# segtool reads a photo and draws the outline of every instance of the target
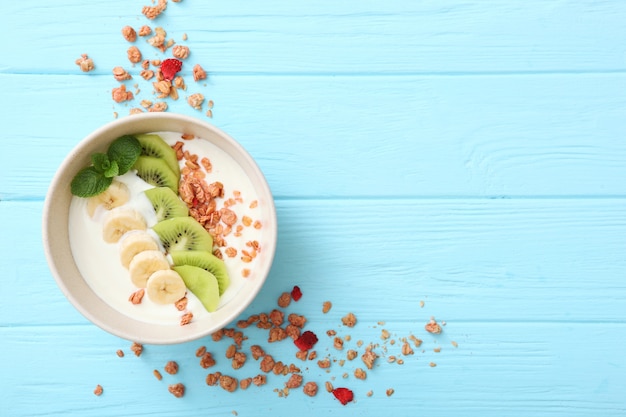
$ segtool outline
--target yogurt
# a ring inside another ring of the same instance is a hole
[[[173,305],[163,305],[155,303],[145,294],[140,304],[132,304],[129,300],[130,295],[139,289],[131,283],[129,271],[121,265],[119,247],[124,235],[118,243],[106,243],[102,237],[103,220],[107,212],[101,205],[91,218],[87,210],[87,199],[73,196],[69,213],[69,232],[71,248],[76,265],[87,283],[99,297],[113,308],[131,318],[148,323],[180,325],[181,315],[191,311],[195,320],[210,315],[193,293],[187,291],[188,304],[186,310],[181,312]],[[205,174],[205,181],[209,184],[219,180],[224,186],[224,199],[217,199],[217,209],[221,208],[224,201],[238,197],[240,201],[228,208],[236,213],[238,226],[244,216],[257,220],[262,224],[268,219],[252,183],[238,163],[228,154],[210,142],[201,138],[181,141],[181,134],[174,132],[150,132],[160,135],[170,146],[179,141],[185,142],[183,149],[197,155],[199,160],[206,156],[212,163],[211,173],[200,167]],[[254,279],[255,265],[262,260],[264,242],[262,229],[248,226],[242,228],[238,236],[232,233],[225,237],[227,246],[238,249],[235,257],[223,256],[230,279],[230,285],[221,297],[218,309],[230,301],[249,281]],[[151,229],[157,222],[156,215],[144,191],[152,187],[136,175],[134,170],[115,178],[126,185],[130,192],[130,199],[123,207],[131,207],[143,215],[146,220],[148,230],[160,244],[158,237]],[[260,250],[257,256],[249,262],[242,261],[241,250],[251,249],[245,244],[252,241],[259,242]],[[180,163],[181,169],[185,166],[183,159]],[[244,278],[243,270],[250,271]],[[250,204],[259,201],[257,206]]]

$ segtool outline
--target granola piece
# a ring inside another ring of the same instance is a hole
[[[284,318],[284,314],[281,310],[274,309],[270,312],[269,317],[270,320],[274,326],[280,326],[283,324]]]
[[[369,349],[365,351],[365,352],[361,357],[362,360],[367,367],[367,368],[371,370],[373,368],[375,361],[378,357],[378,355],[374,352]]]
[[[318,390],[318,387],[316,383],[312,381],[308,381],[303,387],[303,391],[307,396],[312,397],[316,395]]]
[[[435,367],[437,366],[435,362],[430,362],[429,365],[431,367]]]
[[[172,384],[168,386],[168,391],[177,398],[179,398],[183,397],[185,392],[185,388],[184,384],[180,383],[176,383],[178,384]]]
[[[393,388],[390,388],[386,390],[386,395],[389,396],[393,395],[395,391]]]
[[[222,374],[220,373],[222,372],[214,372],[216,373],[212,373],[208,374],[205,380],[207,385],[212,386],[213,386],[217,385],[219,381]]]
[[[131,351],[138,357],[142,354],[143,350],[143,345],[139,343],[135,342],[131,345]]]
[[[139,30],[138,34],[140,35],[138,36],[144,37],[149,35],[152,33],[152,29],[147,25],[143,25]]]
[[[297,358],[304,361],[305,360],[307,360],[308,355],[308,351],[305,350],[305,351],[298,350],[295,355],[296,357]]]
[[[159,371],[155,369],[154,371],[153,369],[153,374],[157,380],[161,381],[163,379],[162,375]]]
[[[286,326],[285,331],[286,335],[290,337],[294,340],[298,339],[300,337],[301,333],[300,328],[292,324],[290,324]]]
[[[410,335],[409,338],[411,340],[414,342],[414,346],[419,348],[421,346],[422,342],[422,340],[413,335]]]
[[[333,346],[338,350],[342,350],[343,348],[344,340],[339,337],[335,337],[333,342]]]
[[[115,102],[120,103],[126,101],[133,100],[134,96],[132,92],[126,90],[126,87],[123,83],[121,86],[112,89],[112,98]]]
[[[235,212],[234,211],[227,208],[222,208],[221,210],[220,208],[221,221],[230,226],[231,226],[235,224],[237,220],[237,216]]]
[[[327,336],[332,337],[336,335],[337,333],[334,329],[330,329],[326,331]]]
[[[358,355],[357,351],[351,349],[349,350],[348,350],[346,354],[346,358],[351,361],[351,360],[355,359]]]
[[[251,353],[254,360],[257,360],[262,357],[265,356],[265,352],[264,351],[259,345],[254,345],[250,347]]]
[[[188,299],[186,296],[182,298],[175,303],[175,306],[178,311],[184,311],[187,307],[188,303]]]
[[[178,364],[174,361],[170,361],[165,365],[164,369],[168,374],[173,375],[177,373],[179,368]]]
[[[198,81],[203,80],[207,78],[207,75],[205,71],[201,66],[200,64],[196,64],[193,68],[193,75],[194,81]]]
[[[295,373],[297,374],[292,374],[288,381],[285,383],[285,387],[291,389],[297,388],[301,386],[303,378],[302,375]]]
[[[99,383],[94,390],[94,395],[98,396],[102,395],[103,391],[103,388]]]
[[[354,327],[357,321],[355,315],[351,312],[349,313],[341,319],[343,324],[349,327]]]
[[[426,331],[430,333],[436,334],[440,334],[442,330],[441,326],[437,323],[433,316],[430,321],[425,327]]]
[[[141,303],[145,293],[145,289],[141,288],[130,295],[129,300],[131,303],[136,305]]]
[[[361,368],[357,368],[354,372],[354,376],[358,379],[365,380],[367,376],[366,371],[365,371]]]
[[[136,31],[132,27],[127,25],[123,27],[121,31],[123,36],[126,41],[131,42],[131,43],[136,41],[137,35]]]
[[[147,111],[152,112],[162,112],[166,111],[168,107],[167,103],[163,102],[157,102]]]
[[[145,80],[149,80],[153,78],[155,74],[154,71],[146,69],[140,72],[140,76]]]
[[[266,373],[271,372],[275,365],[275,361],[271,355],[265,355],[261,361],[260,364],[260,369],[264,372]]]
[[[188,324],[192,321],[193,317],[193,313],[189,312],[187,313],[185,313],[182,317],[181,315],[180,325],[183,326]]]
[[[252,378],[252,383],[257,386],[265,385],[267,381],[267,379],[266,375],[265,375],[260,374]]]
[[[280,296],[277,303],[279,307],[284,308],[288,307],[291,302],[291,294],[288,292],[283,292]]]
[[[156,18],[166,9],[167,5],[167,0],[158,0],[158,2],[156,6],[144,6],[142,9],[142,14],[144,14],[148,19],[152,20]]]
[[[253,378],[250,377],[240,380],[239,385],[241,389],[246,390],[252,383],[252,379]]]
[[[132,46],[128,48],[127,52],[127,56],[130,62],[134,64],[141,62],[142,58],[142,55],[139,49],[135,46]]]
[[[172,82],[173,86],[180,89],[185,90],[187,89],[186,85],[182,76],[176,76]]]
[[[82,54],[80,58],[76,59],[75,63],[80,67],[81,71],[85,72],[89,72],[95,69],[94,61],[90,58],[89,58],[87,54]]]
[[[330,381],[326,381],[325,383],[325,387],[326,391],[330,393],[331,392],[335,389]]]
[[[451,341],[452,346],[456,348],[458,348],[458,343],[455,341]]]
[[[158,98],[164,98],[169,96],[171,91],[171,82],[166,80],[160,80],[162,81],[153,82],[153,84],[154,90],[157,95]]]
[[[314,350],[312,351],[308,354],[308,360],[313,360],[317,358],[317,351]]]
[[[120,66],[115,66],[112,71],[114,78],[118,81],[123,81],[127,80],[132,79],[132,77],[124,68]]]
[[[317,363],[319,367],[323,369],[327,369],[331,366],[331,362],[329,358],[325,358],[323,359],[318,361]]]
[[[129,113],[130,115],[143,113],[144,111],[140,108],[131,108],[129,111]]]
[[[187,46],[181,45],[177,45],[172,48],[172,54],[175,58],[180,59],[184,59],[188,58],[189,54],[189,49]]]
[[[232,360],[232,365],[233,369],[240,369],[245,364],[247,357],[247,355],[243,352],[239,351],[234,354],[234,356]]]
[[[330,301],[326,301],[323,303],[322,312],[325,314],[329,312],[332,307],[332,303]]]
[[[228,359],[233,359],[235,355],[237,347],[233,344],[232,344],[230,345],[229,345],[225,353],[225,357]]]
[[[203,356],[207,352],[206,348],[207,347],[203,345],[198,348],[195,353],[195,356],[199,358]]]
[[[238,383],[237,379],[233,377],[225,375],[221,375],[219,379],[219,383],[221,387],[225,390],[229,392],[233,392],[237,389]]]
[[[117,356],[121,358],[122,357],[124,357],[124,353],[123,350],[119,349],[116,352]]]
[[[272,327],[269,333],[268,342],[271,343],[284,340],[284,339],[288,337],[286,332],[283,328],[279,327]]]
[[[404,342],[401,349],[402,354],[406,356],[408,355],[412,355],[415,353],[408,342]]]
[[[292,313],[288,315],[288,319],[289,323],[297,327],[302,329],[303,328],[305,323],[306,323],[306,319],[304,316],[298,315],[294,313]]]
[[[382,329],[380,338],[383,340],[385,340],[389,339],[390,335],[389,331],[385,329]]]
[[[195,93],[195,94],[190,95],[187,99],[188,104],[195,109],[200,110],[205,99],[203,94],[199,93]]]

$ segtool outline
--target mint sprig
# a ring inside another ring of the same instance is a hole
[[[142,147],[138,140],[133,136],[129,135],[125,135],[114,140],[109,147],[107,153],[94,153],[91,157],[92,165],[83,169],[76,174],[71,183],[71,191],[73,195],[86,198],[97,195],[105,191],[111,184],[115,176],[122,175],[129,171],[142,153]]]

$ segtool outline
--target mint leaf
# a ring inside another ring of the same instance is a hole
[[[119,169],[118,165],[116,161],[113,161],[108,164],[110,165],[108,169],[103,172],[104,176],[108,178],[112,178],[118,175],[119,173]]]
[[[142,149],[141,145],[135,137],[130,135],[126,135],[116,139],[116,140],[111,143],[107,153],[110,161],[116,161],[118,168],[118,175],[123,175],[133,166],[140,155],[141,155]]]
[[[108,155],[103,153],[95,153],[91,156],[91,160],[94,167],[97,172],[101,172],[102,173],[109,169],[110,165],[110,161]]]
[[[71,190],[72,194],[81,197],[91,197],[99,194],[105,191],[110,185],[113,179],[112,177],[107,178],[102,173],[98,172],[94,166],[90,166],[79,171],[73,179],[71,183]]]

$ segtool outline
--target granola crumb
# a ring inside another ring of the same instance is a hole
[[[326,391],[330,393],[331,392],[335,389],[330,381],[326,381],[325,383],[325,387]]]
[[[180,324],[182,326],[189,324],[192,321],[193,317],[193,313],[189,312],[187,313],[186,313],[181,317]]]
[[[166,9],[167,5],[167,0],[159,0],[157,5],[155,6],[145,6],[142,8],[142,12],[148,19],[152,20],[156,18]]]
[[[136,41],[137,35],[136,31],[130,26],[124,26],[121,31],[123,36],[126,41],[131,42],[131,43]]]
[[[144,37],[149,35],[152,33],[152,29],[147,25],[143,25],[139,30],[138,34],[140,35],[138,36]]]
[[[358,379],[365,380],[367,376],[366,371],[365,371],[361,368],[357,368],[354,372],[354,376]]]
[[[177,398],[180,398],[184,396],[185,390],[185,386],[181,383],[176,383],[178,384],[173,384],[168,386],[168,391]]]
[[[288,381],[285,383],[285,387],[291,389],[297,388],[301,386],[302,384],[302,375],[298,374],[292,374]]]
[[[165,365],[164,369],[167,373],[171,375],[175,375],[178,371],[179,367],[176,361],[170,361]]]
[[[366,396],[370,397],[373,396],[373,391],[371,390],[367,392],[366,395]]]
[[[103,388],[99,383],[94,390],[94,395],[99,396],[101,396],[103,393]]]
[[[139,49],[135,46],[132,46],[128,48],[127,52],[127,56],[130,62],[134,64],[141,62],[142,58],[142,55]]]
[[[89,58],[87,54],[82,54],[81,57],[76,60],[75,63],[80,67],[81,71],[86,72],[94,71],[95,67],[93,60]]]
[[[279,307],[284,308],[288,307],[290,305],[291,301],[291,294],[288,292],[283,292],[280,296],[277,303]]]
[[[392,396],[394,394],[395,390],[392,388],[390,388],[386,390],[386,395],[388,396]]]
[[[139,343],[135,342],[131,345],[131,351],[138,357],[142,354],[143,350],[143,345]]]
[[[126,87],[123,83],[121,86],[112,89],[112,98],[115,102],[120,103],[125,101],[132,100],[134,97],[133,93],[126,90]]]
[[[332,303],[329,301],[325,301],[323,304],[322,312],[325,314],[329,312],[330,311],[332,307]]]
[[[458,343],[455,341],[451,341],[452,346],[456,348],[458,347]]]
[[[312,397],[316,395],[318,390],[318,387],[316,383],[312,381],[309,381],[304,385],[303,390],[304,394],[305,394],[310,397]]]
[[[220,376],[219,381],[220,387],[229,392],[233,392],[237,389],[238,385],[238,382],[236,378],[229,376],[225,375],[221,375],[223,376]]]
[[[349,327],[354,327],[357,321],[355,315],[351,312],[349,313],[341,319],[343,324]]]
[[[431,367],[435,367],[438,365],[434,362],[430,362],[429,365]]]
[[[116,352],[117,356],[121,358],[124,357],[124,353],[123,350],[119,349]]]
[[[189,48],[186,46],[181,45],[177,45],[172,48],[172,54],[175,58],[183,60],[184,59],[188,58],[189,54]]]
[[[196,93],[191,95],[187,98],[187,100],[188,104],[195,109],[199,110],[202,108],[202,104],[204,101],[204,95],[200,93]]]
[[[442,330],[441,327],[436,321],[433,316],[428,324],[426,324],[425,329],[430,333],[436,334],[440,334]]]
[[[373,367],[376,359],[377,359],[378,355],[374,352],[371,350],[366,350],[366,352],[361,356],[362,360],[367,367],[370,371]]]
[[[121,82],[127,80],[132,79],[132,77],[124,68],[120,66],[117,66],[113,68],[112,72],[115,79],[116,80]]]

